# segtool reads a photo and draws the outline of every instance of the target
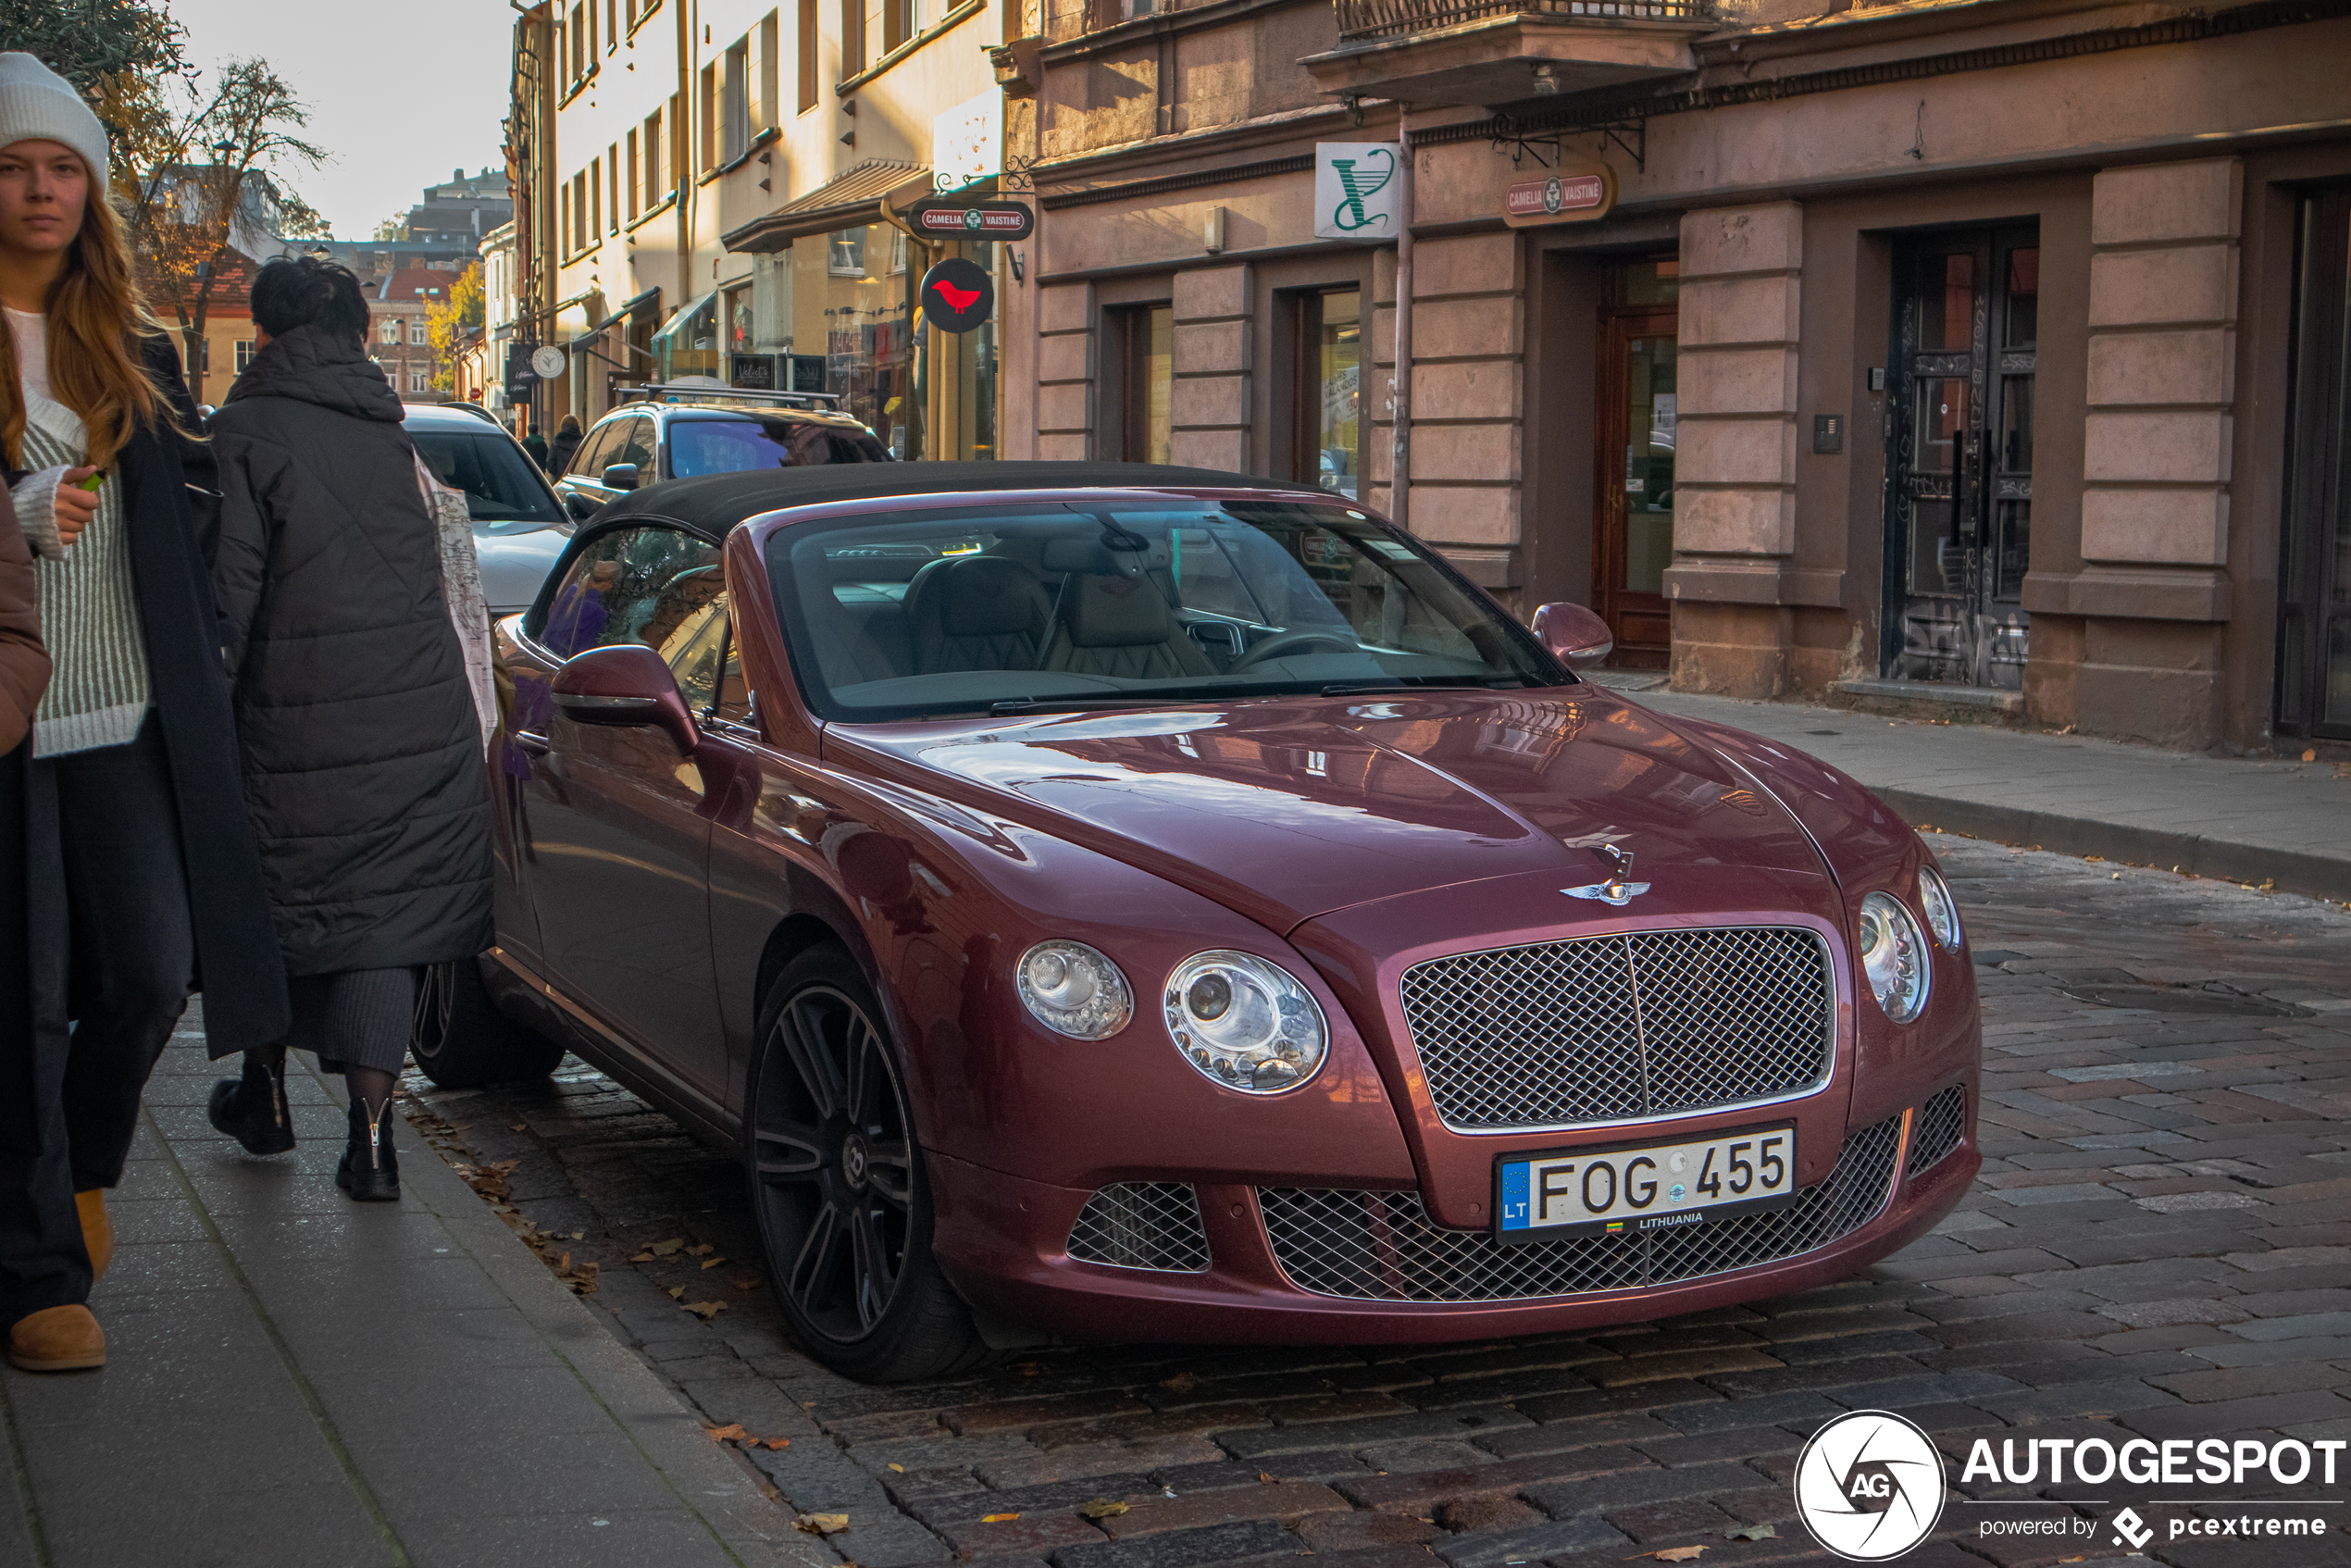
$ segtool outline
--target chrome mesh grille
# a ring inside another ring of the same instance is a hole
[[[1759,927],[1682,929],[1580,939],[1449,956],[1415,964],[1399,982],[1402,1009],[1437,1115],[1455,1131],[1486,1131],[1625,1121],[1780,1099],[1826,1083],[1834,1052],[1835,993],[1826,945],[1816,933],[1798,927]]]
[[[1964,1089],[1955,1084],[1933,1096],[1921,1111],[1914,1126],[1910,1151],[1906,1162],[1906,1174],[1913,1175],[1924,1171],[1957,1151],[1964,1135]]]
[[[1789,1207],[1656,1233],[1586,1237],[1504,1246],[1485,1232],[1439,1227],[1427,1217],[1418,1191],[1263,1188],[1256,1194],[1277,1263],[1297,1288],[1319,1295],[1370,1300],[1451,1302],[1519,1300],[1624,1289],[1705,1277],[1797,1256],[1828,1245],[1860,1227],[1880,1210],[1889,1194],[1899,1138],[1898,1116],[1848,1136],[1830,1176]]]
[[[1189,1184],[1130,1182],[1110,1185],[1091,1194],[1073,1226],[1067,1245],[1068,1255],[1079,1261],[1126,1268],[1171,1272],[1200,1272],[1210,1267],[1211,1256],[1195,1190]]]

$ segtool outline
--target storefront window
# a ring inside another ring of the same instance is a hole
[[[785,254],[791,270],[790,341],[794,354],[825,355],[824,391],[841,396],[844,409],[869,426],[896,457],[921,457],[919,406],[914,378],[914,345],[906,277],[889,272],[894,230],[872,224],[798,244]]]
[[[929,415],[922,457],[950,460],[992,460],[1000,455],[997,421],[999,325],[992,319],[963,334],[932,331],[927,324],[917,328],[916,336],[926,408]],[[908,260],[918,267],[953,254],[993,273],[997,245],[985,242],[958,244],[925,255],[918,247]]]
[[[1625,305],[1673,305],[1678,303],[1678,257],[1668,256],[1632,263],[1621,268]]]
[[[1323,489],[1361,500],[1361,397],[1362,349],[1359,292],[1322,293],[1310,303],[1309,322],[1313,403],[1308,413],[1314,432],[1315,479]]]
[[[1158,306],[1126,310],[1123,315],[1125,377],[1125,429],[1123,455],[1126,460],[1163,464],[1171,460],[1172,421],[1173,308]]]
[[[1674,452],[1677,434],[1676,340],[1671,335],[1652,334],[1630,340],[1626,384],[1629,397],[1625,469],[1625,568],[1623,588],[1629,592],[1662,593],[1662,576],[1672,558]]]
[[[661,380],[671,380],[690,375],[707,376],[724,380],[720,341],[719,295],[715,292],[692,302],[655,335],[652,342]]]

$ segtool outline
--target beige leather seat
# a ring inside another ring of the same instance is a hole
[[[1142,577],[1082,573],[1073,575],[1065,588],[1042,667],[1052,670],[1129,678],[1167,678],[1214,674],[1213,666],[1176,620],[1159,588]]]
[[[921,568],[910,584],[904,604],[915,674],[1001,669],[1034,670],[1051,616],[1051,604],[1036,575],[1021,563],[995,556],[975,555],[942,559]]]

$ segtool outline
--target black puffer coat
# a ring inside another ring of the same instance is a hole
[[[266,344],[241,376],[211,425],[224,494],[215,582],[227,640],[245,784],[288,974],[302,977],[425,964],[474,955],[491,942],[490,815],[480,737],[458,641],[443,602],[437,530],[421,496],[399,399],[358,343],[305,326]]]

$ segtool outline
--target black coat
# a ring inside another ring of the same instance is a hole
[[[490,815],[480,733],[457,638],[443,601],[437,529],[423,502],[399,399],[358,344],[305,326],[266,344],[233,385],[211,426],[224,495],[215,580],[226,633],[248,802],[289,975],[313,976],[468,958],[491,943]]]
[[[196,941],[207,1046],[216,1058],[280,1039],[291,1026],[282,963],[274,936],[253,829],[244,807],[228,687],[222,672],[221,638],[206,569],[211,554],[215,479],[209,449],[168,428],[140,428],[116,459],[134,591],[148,661],[152,708],[169,758]],[[29,741],[0,762],[0,801],[15,803],[0,832],[0,900],[23,900],[21,770],[31,754]],[[168,338],[157,334],[142,342],[143,360],[185,431],[198,431],[203,424],[182,381],[178,353]],[[12,1012],[0,1022],[0,1038],[19,1022]],[[12,470],[5,476],[10,487],[23,475]]]
[[[552,476],[560,476],[567,470],[584,438],[583,432],[577,429],[559,429],[549,442],[546,463],[547,471]]]

